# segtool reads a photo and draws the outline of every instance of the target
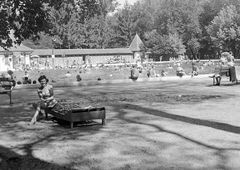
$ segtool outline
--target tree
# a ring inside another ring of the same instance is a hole
[[[48,49],[52,48],[52,37],[48,34],[44,34],[46,33],[42,32],[37,35],[39,35],[39,39],[38,39],[34,41],[30,39],[27,39],[22,42],[22,43],[28,47],[32,48],[33,49]]]
[[[216,51],[219,51],[219,47],[216,46],[220,45],[215,41],[214,43],[211,38],[207,31],[208,26],[210,25],[212,21],[218,14],[222,9],[228,7],[226,6],[232,5],[236,6],[237,10],[239,10],[240,8],[240,0],[201,0],[200,3],[201,6],[203,10],[200,15],[199,17],[199,21],[202,31],[202,35],[200,38],[199,36],[200,48],[199,50],[202,57],[205,58],[205,57],[212,58],[216,56]]]
[[[153,14],[155,9],[156,8],[152,6],[151,1],[146,1],[140,2],[142,1],[137,1],[131,8],[132,29],[134,31],[138,33],[138,34],[141,38],[143,37],[145,32],[150,31],[154,28],[154,19]]]
[[[100,15],[103,15],[105,19],[106,16],[109,12],[113,12],[119,4],[116,0],[98,0],[98,2],[100,10]]]
[[[188,41],[187,46],[188,44],[188,50],[190,50],[189,54],[190,52],[192,54],[194,59],[198,59],[198,57],[197,57],[199,52],[200,46],[200,44],[198,40],[199,39],[193,38],[192,39]]]
[[[72,39],[74,35],[72,29],[75,29],[79,20],[78,17],[77,9],[75,5],[74,0],[73,2],[65,0],[58,9],[56,9],[53,7],[51,8],[49,12],[51,20],[51,31],[50,29],[51,34],[56,40],[55,44],[55,48],[68,48],[71,46],[75,46],[73,41]]]
[[[74,39],[75,41],[76,46],[80,48],[105,48],[105,21],[103,16],[97,16],[92,18],[91,18],[81,25],[81,28],[79,28],[77,38]]]
[[[33,35],[34,39],[38,37],[38,33],[42,31],[47,31],[49,27],[49,19],[46,6],[48,5],[52,5],[51,1],[45,0],[30,1],[28,0],[1,0],[0,5],[1,5],[0,16],[0,23],[1,21],[0,30],[0,37],[1,41],[0,42],[0,46],[6,48],[6,47],[10,47],[15,43],[20,44],[23,40],[28,38]],[[11,30],[12,31],[15,38],[14,41],[10,34]]]
[[[215,17],[211,23],[207,28],[207,30],[212,40],[215,44],[215,47],[217,47],[219,52],[224,51],[232,51],[235,56],[239,56],[240,38],[240,15],[238,12],[236,7],[232,5],[230,5],[223,9],[219,12],[218,16]]]
[[[127,2],[123,5],[125,6],[112,16],[116,19],[115,20],[111,26],[112,26],[112,28],[115,32],[115,33],[112,38],[112,43],[116,45],[113,46],[118,47],[129,47],[130,44],[132,40],[136,33],[135,27],[134,26],[134,22],[132,17],[131,4],[130,6]]]
[[[157,30],[152,30],[154,31],[148,32],[145,35],[146,41],[145,39],[145,44],[148,50],[149,51],[155,56],[163,56],[165,61],[169,59],[169,57],[177,57],[177,56],[185,53],[185,47],[182,42],[182,41],[179,37],[179,35],[175,34],[163,35],[163,36],[158,33]]]
[[[105,27],[105,20],[107,16],[107,12],[114,9],[115,5],[117,4],[115,0],[107,0],[103,1],[93,0],[61,0],[61,3],[57,3],[56,5],[49,7],[49,14],[51,22],[51,28],[49,31],[49,35],[55,38],[56,40],[54,44],[54,48],[106,48],[105,30],[110,30]],[[34,41],[33,44],[37,44]],[[51,38],[49,40],[51,43]]]

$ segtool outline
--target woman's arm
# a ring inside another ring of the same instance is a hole
[[[53,100],[55,98],[53,97],[54,95],[53,87],[51,85],[49,89],[48,88],[50,96],[45,99],[47,101]]]
[[[38,89],[38,91],[37,92],[40,99],[43,97],[42,90]]]
[[[39,89],[37,92],[40,99],[40,100],[45,102],[46,101],[43,96],[42,92],[43,91]]]

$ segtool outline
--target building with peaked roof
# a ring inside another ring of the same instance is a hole
[[[149,58],[149,53],[146,53],[148,54],[144,56],[143,53],[143,52],[141,48],[142,45],[144,45],[142,41],[138,35],[139,34],[136,34],[132,42],[129,47],[129,48],[133,53],[133,59],[136,61],[143,61],[143,57],[145,57],[145,59]]]
[[[68,66],[72,64],[73,62],[82,63],[92,64],[95,65],[99,63],[108,63],[120,61],[124,61],[128,63],[133,62],[132,58],[133,52],[128,48],[114,48],[112,49],[36,49],[31,55],[35,56],[39,56],[39,60],[43,62],[48,62],[50,66],[51,65],[58,66]]]
[[[138,52],[142,51],[140,47],[142,44],[143,46],[143,43],[139,36],[138,35],[137,33],[134,38],[129,47],[129,49],[133,52]]]
[[[102,49],[32,49],[27,47],[22,44],[18,46],[13,47],[7,50],[0,48],[0,71],[5,71],[9,69],[14,69],[17,64],[30,65],[35,62],[39,63],[44,63],[44,65],[48,64],[52,66],[70,66],[73,62],[91,64],[95,65],[99,63],[112,63],[122,62],[131,63],[135,63],[141,59],[142,51],[141,53],[140,45],[143,43],[139,36],[136,34],[133,40],[128,48],[124,48]],[[1,59],[3,61],[1,64]]]
[[[55,66],[59,65],[64,66],[68,65],[74,62],[81,62],[90,63],[94,65],[98,64],[99,63],[111,63],[111,60],[116,60],[117,58],[128,63],[136,63],[136,62],[141,60],[142,54],[142,50],[141,52],[140,45],[143,44],[143,43],[137,33],[134,38],[129,47],[130,48],[124,48],[102,49],[36,49],[32,54],[32,55],[39,56],[41,60],[45,60],[46,63],[46,61],[51,65],[55,65]],[[55,59],[50,59],[53,57]]]

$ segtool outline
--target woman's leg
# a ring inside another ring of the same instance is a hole
[[[40,115],[38,114],[42,114],[42,115],[46,112],[42,111],[46,108],[46,104],[44,102],[40,101],[38,102],[33,104],[33,107],[36,111],[32,119],[29,124],[30,125],[35,124],[37,120],[37,117]]]
[[[29,124],[30,125],[36,124],[34,123],[37,121],[37,117],[39,114],[41,110],[40,107],[37,107],[36,111],[34,115]]]

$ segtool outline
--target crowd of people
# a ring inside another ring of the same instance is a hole
[[[205,67],[215,65],[215,67],[221,67],[219,68],[229,67],[230,81],[237,81],[237,79],[234,64],[234,57],[230,53],[224,52],[226,53],[222,53],[220,61],[217,64],[210,60],[206,62],[203,62],[199,60],[195,61],[188,62],[187,64],[191,64],[192,68],[191,67],[191,72],[187,73],[182,66],[182,62],[174,62],[170,64],[165,65],[165,68],[160,70],[156,71],[157,66],[153,63],[143,64],[126,64],[122,66],[113,66],[115,71],[121,71],[127,68],[130,72],[130,76],[129,78],[136,82],[140,75],[141,74],[146,74],[146,77],[156,77],[163,76],[163,77],[168,75],[168,71],[173,70],[175,67],[176,76],[182,77],[188,74],[192,77],[199,75],[199,71]],[[49,79],[42,72],[38,72],[40,73],[38,80],[40,86],[37,92],[39,97],[39,101],[34,104],[35,113],[30,122],[29,125],[35,124],[39,116],[45,113],[45,111],[55,109],[55,112],[59,112],[62,108],[61,104],[56,101],[54,97],[53,86],[49,84]],[[81,67],[76,77],[76,81],[80,82],[82,79],[81,74],[84,74],[87,70],[96,69],[102,69],[104,68],[109,69],[109,66],[103,64],[101,65]],[[5,77],[9,79],[14,85],[18,84],[18,80],[17,82],[13,70],[8,70],[6,74],[2,72],[1,77]],[[38,82],[34,79],[33,83],[29,77],[29,73],[28,70],[25,70],[22,80],[23,84],[31,84],[31,83],[35,84]],[[221,73],[219,72],[210,77],[216,79],[216,85],[220,85],[221,77]],[[67,78],[73,77],[70,71],[67,71],[64,77]],[[98,76],[97,80],[99,81],[102,79]],[[170,65],[173,64],[174,66]]]
[[[228,56],[227,53],[223,53],[220,62],[213,62],[212,60],[206,61],[197,60],[193,61],[189,60],[179,61],[175,60],[164,65],[160,65],[153,62],[145,63],[137,62],[136,64],[126,63],[115,65],[103,64],[103,63],[95,65],[89,64],[83,64],[77,68],[71,69],[69,67],[69,70],[65,69],[66,71],[65,75],[62,75],[62,77],[67,79],[71,78],[71,81],[75,76],[75,80],[79,82],[84,79],[86,72],[90,76],[91,70],[105,69],[109,69],[110,72],[109,77],[110,79],[116,78],[114,71],[118,74],[127,74],[126,71],[129,70],[130,78],[135,81],[140,77],[149,77],[147,78],[156,77],[164,77],[169,75],[172,76],[175,71],[175,75],[181,77],[189,75],[192,77],[198,76],[201,71],[210,66],[212,67],[214,65],[217,67],[224,65],[232,66],[231,70],[233,81],[235,81],[234,74],[234,59],[232,55]],[[32,71],[25,68],[23,77],[20,80],[15,78],[16,84],[37,84],[37,77],[32,77],[28,74]],[[100,81],[106,78],[101,76],[94,79]],[[212,77],[216,77],[218,85],[221,80],[218,79],[220,76],[215,75]],[[74,70],[74,73],[77,72],[78,74],[71,74],[72,70]],[[2,77],[6,76],[5,73],[2,73]],[[41,69],[37,72],[41,73]],[[52,80],[52,82],[56,82],[56,80]],[[191,70],[188,69],[191,67]],[[223,62],[223,58],[225,59]],[[62,72],[61,70],[61,74],[63,74]],[[75,63],[77,62],[72,62]]]

